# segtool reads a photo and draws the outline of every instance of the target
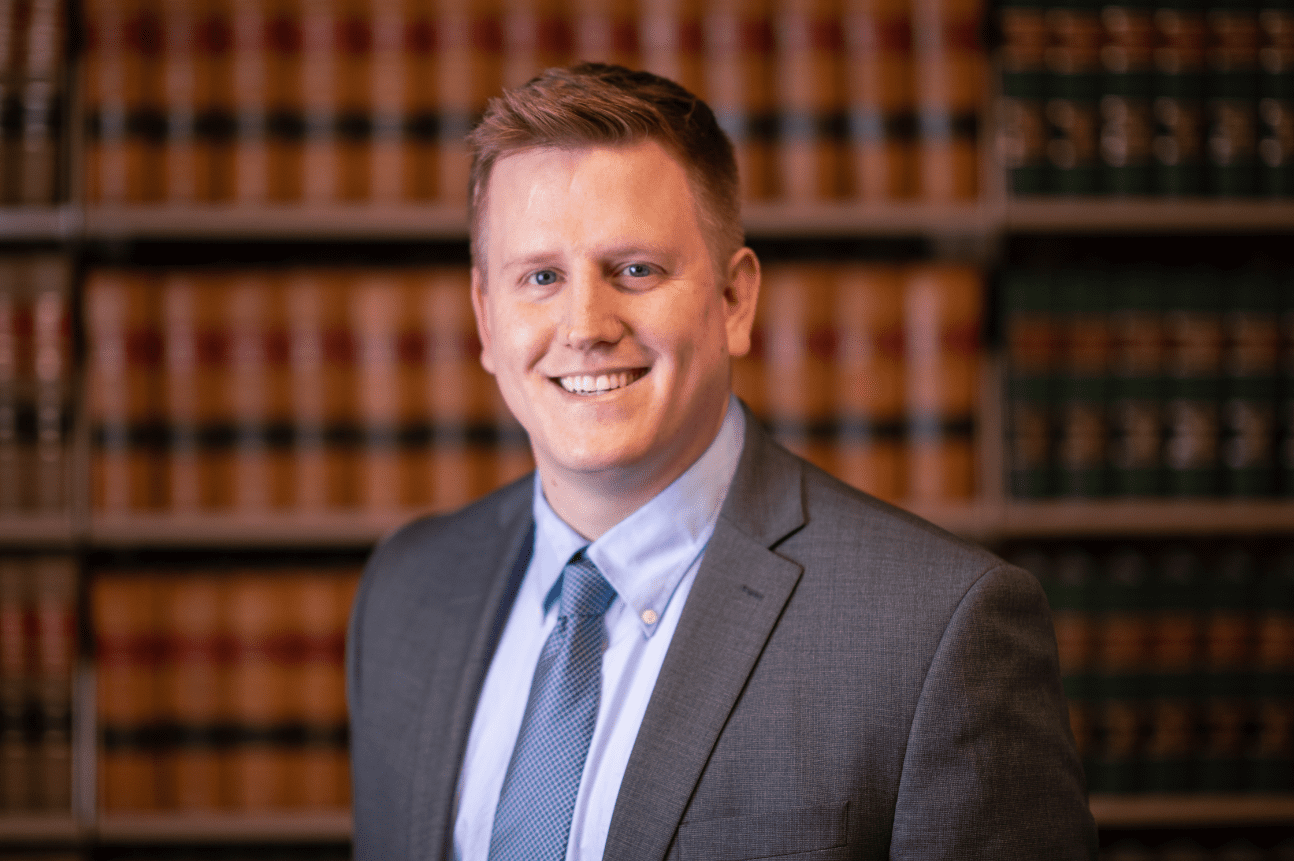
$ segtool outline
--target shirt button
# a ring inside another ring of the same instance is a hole
[[[641,618],[644,623],[648,625],[652,625],[656,623],[658,616],[656,612],[650,608],[641,613]]]

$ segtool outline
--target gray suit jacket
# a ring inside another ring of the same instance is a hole
[[[777,446],[748,416],[746,448],[656,684],[620,789],[606,846],[606,859],[734,861],[738,859],[1058,859],[1095,857],[1095,834],[1059,683],[1054,636],[1044,595],[1032,576],[926,523],[850,488]],[[361,861],[452,858],[453,794],[482,679],[529,557],[531,477],[454,514],[417,521],[397,532],[373,553],[354,606],[347,652],[354,796],[355,857]]]

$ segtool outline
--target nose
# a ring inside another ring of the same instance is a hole
[[[583,352],[604,344],[615,344],[624,335],[625,327],[621,314],[621,294],[598,269],[590,267],[572,275],[564,291],[564,340],[566,345]]]

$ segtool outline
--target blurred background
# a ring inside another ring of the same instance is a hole
[[[1284,0],[737,0],[0,0],[0,859],[348,858],[349,806],[342,659],[346,616],[365,555],[382,535],[419,513],[450,510],[529,471],[528,443],[481,367],[468,294],[464,135],[491,96],[552,64],[603,59],[667,74],[707,99],[738,148],[748,235],[766,270],[752,354],[734,369],[736,389],[785,443],[845,480],[996,550],[1039,576],[1052,603],[1071,714],[1107,859],[1294,860],[1294,134],[1294,7]]]

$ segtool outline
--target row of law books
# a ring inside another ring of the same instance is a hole
[[[76,564],[72,557],[45,555],[0,555],[0,813],[71,812],[73,678],[77,655]]]
[[[1002,38],[999,149],[1014,194],[1258,195],[1287,197],[1294,193],[1294,12],[1276,0],[1213,2],[1202,0],[1104,0],[1090,3],[1065,0],[1001,0],[997,16]]]
[[[1051,604],[1063,681],[1070,700],[1071,723],[1083,758],[1090,791],[1110,793],[1252,792],[1283,793],[1294,791],[1294,545],[1285,543],[1093,543],[1030,544],[1008,549],[1006,557],[1039,576]]]
[[[52,204],[62,191],[59,187],[59,155],[62,144],[67,31],[65,0],[15,0],[0,5],[0,204]]]
[[[0,255],[0,516],[22,512],[63,510],[68,502],[67,445],[71,414],[73,367],[71,309],[71,274],[68,259],[54,255],[18,255]]]
[[[1289,271],[1151,268],[1093,269],[1024,269],[1005,272],[1001,285],[1001,326],[1006,342],[1007,445],[1009,481],[1013,495],[1022,498],[1065,496],[1210,496],[1255,497],[1294,494],[1294,309]]]
[[[1167,835],[1157,840],[1142,837],[1118,839],[1101,848],[1098,861],[1289,861],[1294,858],[1294,839],[1286,839],[1272,845],[1270,841],[1260,840],[1255,841],[1245,837],[1227,836],[1220,840],[1203,841],[1188,837]]]
[[[93,270],[84,285],[92,507],[98,512],[214,512],[447,509],[458,507],[530,470],[528,439],[502,403],[492,378],[481,368],[466,267],[398,268]]]
[[[412,268],[92,270],[85,285],[88,415],[91,438],[91,501],[99,513],[448,509],[488,492],[532,468],[527,442],[481,365],[465,267]],[[853,484],[885,498],[931,502],[966,499],[974,493],[974,418],[980,357],[982,278],[974,268],[948,265],[779,264],[768,267],[752,355],[736,363],[735,389],[786,443]]]
[[[791,200],[923,198],[937,202],[973,198],[978,194],[977,148],[986,63],[979,36],[983,13],[979,0],[728,0],[718,3],[649,0],[561,5],[550,0],[481,0],[433,5],[405,0],[207,0],[195,4],[152,0],[83,0],[83,87],[86,199],[101,203],[463,202],[468,180],[463,138],[490,98],[547,68],[581,60],[608,61],[665,74],[707,100],[735,143],[747,200]]]
[[[92,571],[89,598],[97,683],[99,809],[105,812],[345,810],[350,804],[343,660],[346,623],[359,572],[334,563],[330,565],[294,566],[208,563],[206,567],[173,570],[104,568]]]
[[[848,483],[889,501],[936,503],[970,499],[977,488],[975,431],[982,355],[983,277],[977,268],[958,264],[787,263],[765,265],[751,354],[734,362],[734,389],[784,444]]]

